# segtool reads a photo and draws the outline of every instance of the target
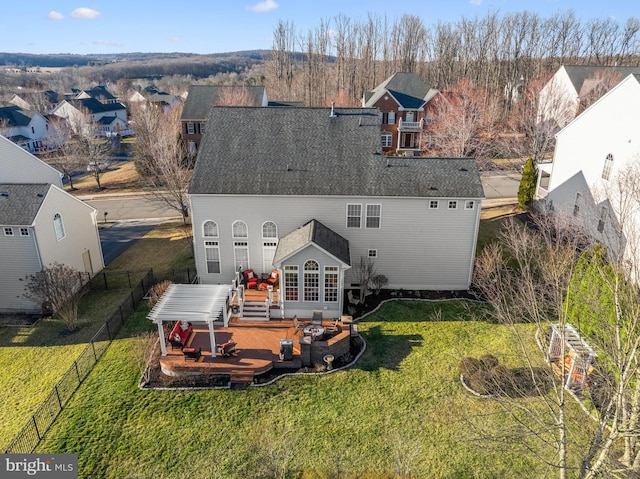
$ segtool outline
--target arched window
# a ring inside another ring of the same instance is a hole
[[[237,221],[233,223],[232,232],[234,238],[247,238],[248,236],[248,231],[246,223],[242,221]]]
[[[219,235],[218,230],[218,226],[216,222],[209,220],[204,222],[203,227],[203,236],[208,237],[218,237]]]
[[[262,237],[265,238],[277,238],[277,227],[275,223],[271,221],[266,221],[262,226]]]
[[[56,238],[57,240],[61,240],[65,237],[65,233],[63,221],[61,216],[58,212],[54,216],[53,222]]]
[[[303,300],[309,302],[319,302],[319,264],[314,260],[308,260],[304,265],[304,295]]]

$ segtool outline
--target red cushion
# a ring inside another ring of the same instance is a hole
[[[243,270],[243,275],[246,280],[252,279],[256,277],[253,274],[253,269],[248,269],[244,271]]]

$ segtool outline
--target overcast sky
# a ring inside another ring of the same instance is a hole
[[[463,17],[481,16],[491,11],[502,13],[530,10],[548,18],[558,11],[572,10],[583,20],[594,18],[614,18],[623,23],[631,16],[640,16],[639,0],[445,0],[320,0],[247,0],[171,0],[112,0],[94,3],[84,3],[80,0],[30,0],[25,2],[6,2],[0,13],[3,34],[0,43],[0,51],[31,53],[72,53],[171,52],[210,53],[271,48],[273,31],[279,20],[292,21],[299,32],[304,33],[320,24],[320,19],[329,20],[341,13],[358,22],[365,21],[369,12],[393,20],[405,13],[419,16],[427,27],[440,21],[454,22]]]

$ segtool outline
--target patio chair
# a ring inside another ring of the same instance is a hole
[[[294,329],[297,331],[303,331],[306,325],[302,323],[298,320],[297,315],[294,315],[293,320]]]
[[[313,312],[311,324],[316,325],[322,325],[322,311],[320,310],[314,310]]]

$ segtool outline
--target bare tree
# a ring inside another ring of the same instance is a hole
[[[185,146],[181,138],[181,125],[180,121],[181,109],[177,107],[168,112],[163,111],[160,107],[133,108],[132,115],[136,125],[138,142],[136,150],[138,169],[155,198],[181,214],[184,224],[188,215],[188,189],[195,158],[187,153]]]
[[[374,261],[369,258],[366,258],[361,256],[358,263],[354,267],[354,273],[359,284],[359,299],[362,304],[364,302],[370,283],[377,274]]]
[[[72,267],[55,262],[39,272],[29,275],[25,279],[26,283],[24,296],[43,305],[50,305],[54,312],[64,323],[68,331],[74,331],[77,326],[77,321],[79,302],[81,298],[86,291],[84,287],[89,277]]]
[[[217,94],[213,102],[213,106],[255,106],[255,102],[254,98],[249,91],[246,86],[220,86],[218,89]]]

